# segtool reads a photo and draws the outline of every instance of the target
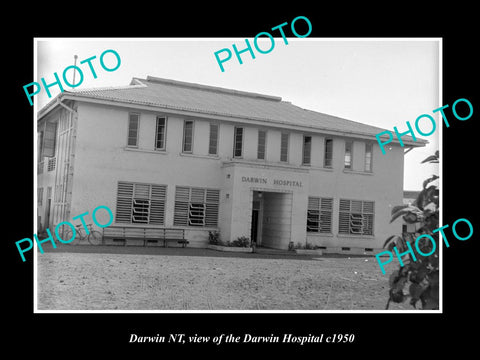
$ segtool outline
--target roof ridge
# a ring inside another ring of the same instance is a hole
[[[261,99],[280,102],[282,98],[278,96],[269,95],[232,89],[215,86],[187,82],[169,79],[150,76],[151,75],[147,75],[147,79],[145,81],[153,83],[156,83],[172,85],[182,87],[197,89],[214,92],[219,92],[229,94]]]
[[[64,92],[71,93],[76,94],[74,93],[90,92],[94,91],[117,90],[119,90],[141,88],[147,87],[147,85],[143,83],[138,79],[134,78],[135,79],[132,79],[131,83],[127,85],[110,86],[100,87],[96,87],[77,89],[64,90]],[[133,84],[131,84],[135,81],[137,83]]]
[[[376,126],[367,124],[314,110],[306,109],[287,101],[283,101],[278,97],[223,88],[160,78],[149,76],[145,79],[133,77],[129,85],[66,91],[60,94],[37,113],[40,118],[49,113],[60,102],[64,100],[94,101],[123,104],[131,104],[155,107],[167,112],[171,110],[186,112],[206,114],[227,119],[237,119],[270,123],[281,126],[285,125],[318,131],[328,131],[345,136],[367,136],[372,139],[380,131],[386,130]],[[423,146],[427,141],[419,138],[416,143],[408,138],[408,145],[417,146]]]

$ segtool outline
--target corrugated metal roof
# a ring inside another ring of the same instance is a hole
[[[145,105],[168,109],[230,117],[285,124],[293,126],[303,126],[321,130],[328,130],[336,132],[374,136],[385,129],[301,108],[285,101],[279,97],[178,81],[147,76],[147,79],[134,78],[129,86],[66,91],[63,93],[75,97],[97,99],[125,103]],[[421,141],[414,145],[422,146],[425,141]],[[412,139],[408,137],[403,138],[407,141]]]

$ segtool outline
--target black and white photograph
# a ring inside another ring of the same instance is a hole
[[[190,6],[177,13],[160,4],[141,8],[112,3],[104,14],[99,4],[28,5],[5,30],[4,58],[7,62],[4,86],[6,136],[14,153],[4,156],[5,167],[4,246],[6,285],[2,286],[7,312],[3,343],[21,356],[28,348],[52,358],[69,356],[176,357],[231,355],[300,357],[395,356],[430,357],[451,348],[468,352],[474,345],[476,332],[466,327],[474,314],[478,245],[476,146],[478,100],[474,10],[463,4],[438,5],[425,11],[418,6],[340,5],[336,12],[321,5],[296,8],[278,4],[267,12],[240,4],[225,4],[211,11]]]
[[[398,258],[383,247],[389,238],[405,253],[404,241],[413,243],[428,222],[438,222],[439,212],[439,114],[431,111],[441,107],[441,39],[289,39],[287,45],[281,37],[271,41],[267,36],[252,43],[241,39],[36,39],[37,83],[46,88],[37,95],[37,233],[44,253],[36,252],[36,310],[195,311],[407,311],[440,309],[439,250],[416,262],[408,252]],[[238,56],[222,63],[212,54],[217,51]],[[284,71],[300,60],[302,64],[300,71]],[[55,68],[63,77],[53,84]],[[411,296],[397,295],[410,287]],[[431,117],[415,119],[427,112]]]

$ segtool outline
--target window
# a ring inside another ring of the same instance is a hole
[[[56,157],[50,157],[52,158],[48,158],[47,169],[48,172],[54,171],[56,166]]]
[[[38,206],[42,206],[43,202],[43,188],[37,188],[37,204]]]
[[[233,156],[236,157],[242,157],[243,136],[243,128],[241,127],[235,127],[234,130],[234,152]]]
[[[166,127],[166,118],[164,117],[157,117],[156,126],[155,150],[165,150]]]
[[[218,153],[218,134],[219,126],[218,124],[210,123],[210,129],[209,148],[209,155],[217,155]]]
[[[339,234],[369,235],[373,235],[374,217],[374,201],[368,201],[350,200],[340,199],[339,218]]]
[[[258,138],[257,155],[257,159],[264,160],[265,160],[266,142],[266,131],[264,130],[258,130]]]
[[[143,223],[148,224],[149,215],[150,201],[149,199],[137,199],[133,198],[133,204],[132,223]]]
[[[189,204],[188,225],[195,226],[204,226],[205,224],[205,215],[206,211],[205,204],[203,203],[191,203]]]
[[[372,168],[373,152],[373,147],[371,143],[366,143],[365,146],[365,166],[364,170],[367,172],[372,172]]]
[[[285,162],[289,161],[288,160],[288,154],[289,138],[289,134],[287,133],[282,133],[281,136],[280,158],[280,161]]]
[[[184,123],[183,144],[183,152],[186,153],[192,153],[193,145],[193,127],[194,123],[190,120],[186,120]]]
[[[57,127],[56,123],[45,122],[45,130],[43,134],[43,141],[42,146],[41,157],[51,157],[55,156],[55,149],[56,131],[56,127]]]
[[[44,161],[42,161],[38,163],[37,172],[38,174],[42,174],[44,173],[44,169],[45,165]]]
[[[303,151],[302,164],[305,165],[310,165],[311,163],[311,149],[312,137],[310,136],[304,136],[303,139]]]
[[[328,233],[332,233],[332,222],[333,202],[333,198],[308,197],[307,224],[307,232]]]
[[[324,167],[329,168],[333,167],[332,166],[333,148],[333,139],[326,138],[325,140],[324,159]]]
[[[183,187],[177,186],[175,196],[174,219],[174,226],[181,226],[208,227],[217,227],[218,221],[219,203],[220,191],[215,189]]]
[[[38,154],[37,152],[38,158],[38,162],[40,162],[43,160],[43,156],[42,151],[43,153],[43,144],[44,132],[42,131],[41,130],[38,134],[38,139],[37,137],[38,142],[37,144],[37,148]]]
[[[146,184],[125,182],[118,182],[117,191],[116,218],[116,223],[139,224],[149,224],[164,225],[165,209],[166,193],[167,185]]]
[[[128,133],[127,146],[136,147],[138,146],[138,140],[139,118],[139,114],[131,113],[130,115],[129,113]]]
[[[352,169],[352,161],[353,153],[352,155],[353,149],[353,142],[351,141],[346,141],[345,144],[345,148],[344,167],[346,169]]]

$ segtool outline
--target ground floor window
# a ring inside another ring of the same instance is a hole
[[[332,220],[333,202],[333,198],[309,197],[308,199],[307,222],[307,232],[326,233],[332,233]]]
[[[137,224],[149,224],[164,225],[165,211],[166,193],[167,185],[161,185],[125,182],[118,182],[117,191],[116,216],[115,218],[117,223]]]
[[[219,202],[220,194],[220,190],[203,188],[177,186],[175,194],[174,225],[179,226],[194,226],[217,227],[218,223]]]
[[[373,235],[374,221],[374,201],[347,200],[345,199],[340,199],[339,214],[339,234],[369,235]]]

